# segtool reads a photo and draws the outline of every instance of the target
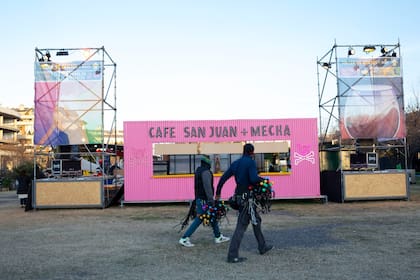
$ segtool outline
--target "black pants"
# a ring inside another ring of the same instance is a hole
[[[32,201],[32,185],[30,185],[28,191],[28,195],[27,202],[25,206],[25,211],[28,211],[33,210]]]
[[[249,206],[245,204],[239,208],[239,213],[235,230],[230,243],[228,254],[228,259],[238,258],[239,254],[239,248],[245,232],[251,220],[251,216],[249,213]],[[261,226],[262,219],[257,211],[256,212],[255,206],[250,206],[250,207],[254,207],[255,216],[257,223],[256,225],[252,224],[254,235],[257,241],[258,245],[258,250],[260,251],[264,250],[266,246],[265,239],[262,233]]]

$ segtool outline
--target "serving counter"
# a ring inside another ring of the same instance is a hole
[[[338,171],[323,171],[321,174],[321,193],[328,196],[328,201],[340,202],[360,200],[371,200],[394,199],[409,199],[409,176],[405,170],[391,169],[386,170],[374,171],[373,170],[355,171],[346,171],[342,172]]]
[[[360,172],[343,172],[343,195],[344,200],[354,200],[377,199],[408,199],[408,176],[405,170],[382,170],[384,171]]]
[[[80,178],[71,178],[49,179],[39,179],[34,182],[33,195],[33,206],[35,209],[40,208],[85,208],[89,207],[96,208],[104,208],[104,196],[103,177],[82,177]]]

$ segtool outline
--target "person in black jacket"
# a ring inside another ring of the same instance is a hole
[[[28,203],[28,195],[30,188],[31,182],[31,178],[29,177],[24,169],[22,169],[16,179],[17,183],[17,190],[18,198],[20,199],[20,203],[21,207],[25,207]]]
[[[191,235],[195,232],[202,222],[199,216],[205,212],[202,206],[206,204],[213,206],[215,202],[213,197],[214,195],[213,174],[210,169],[211,165],[211,159],[206,155],[201,155],[201,165],[196,169],[194,179],[195,200],[197,217],[196,215],[192,223],[181,238],[178,243],[186,247],[191,247],[195,245],[190,241]],[[230,238],[223,236],[220,232],[219,226],[217,221],[210,223],[213,229],[213,233],[215,238],[215,243],[217,244],[229,241]]]
[[[33,197],[32,199],[33,191],[33,187],[32,183],[33,181],[31,180],[29,185],[28,194],[28,199],[27,203],[25,207],[25,211],[30,211],[34,209],[32,203]],[[36,179],[42,179],[46,178],[46,176],[44,172],[42,172],[38,164],[35,167],[35,175]]]
[[[258,174],[255,162],[253,158],[254,150],[254,146],[248,143],[244,145],[242,157],[232,163],[228,170],[225,171],[218,183],[216,191],[216,199],[220,199],[221,189],[228,179],[234,176],[236,183],[235,193],[234,195],[239,203],[239,213],[236,227],[229,248],[227,260],[230,263],[236,263],[245,261],[246,257],[239,257],[239,247],[245,232],[250,222],[252,223],[254,234],[258,244],[258,249],[260,254],[264,254],[274,247],[271,245],[267,245],[261,229],[261,224],[262,220],[257,210],[249,187],[259,184],[263,179]]]

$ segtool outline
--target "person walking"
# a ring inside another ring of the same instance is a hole
[[[227,262],[232,263],[237,263],[245,261],[246,257],[239,257],[239,248],[245,232],[250,222],[252,223],[254,235],[258,243],[258,250],[261,255],[265,254],[273,248],[273,245],[267,245],[261,229],[262,220],[256,208],[252,194],[249,187],[260,183],[263,179],[258,174],[255,162],[253,158],[254,152],[254,146],[248,143],[243,146],[243,154],[241,158],[233,162],[228,169],[223,174],[218,183],[215,198],[220,199],[221,190],[228,179],[234,176],[236,184],[235,192],[234,195],[239,204],[237,223],[228,251]]]
[[[206,210],[202,207],[205,205],[214,206],[215,202],[213,196],[214,198],[214,193],[213,174],[210,169],[211,167],[211,162],[210,158],[206,155],[201,155],[201,165],[196,169],[194,177],[194,190],[195,194],[196,214],[197,214],[192,223],[181,238],[178,243],[186,247],[193,247],[194,245],[190,240],[190,238],[200,225],[202,223],[202,219],[200,219],[200,215],[204,214]],[[216,221],[210,223],[212,227],[215,239],[214,240],[216,244],[226,242],[230,240],[230,238],[222,235],[220,231],[218,222]]]

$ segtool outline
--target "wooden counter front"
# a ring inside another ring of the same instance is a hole
[[[408,181],[406,172],[390,171],[388,172],[347,172],[343,173],[344,200],[378,199],[387,199],[396,198],[401,199],[408,198]]]
[[[74,208],[97,207],[103,208],[104,203],[103,186],[101,178],[96,180],[40,180],[36,181],[34,189],[34,208]]]

